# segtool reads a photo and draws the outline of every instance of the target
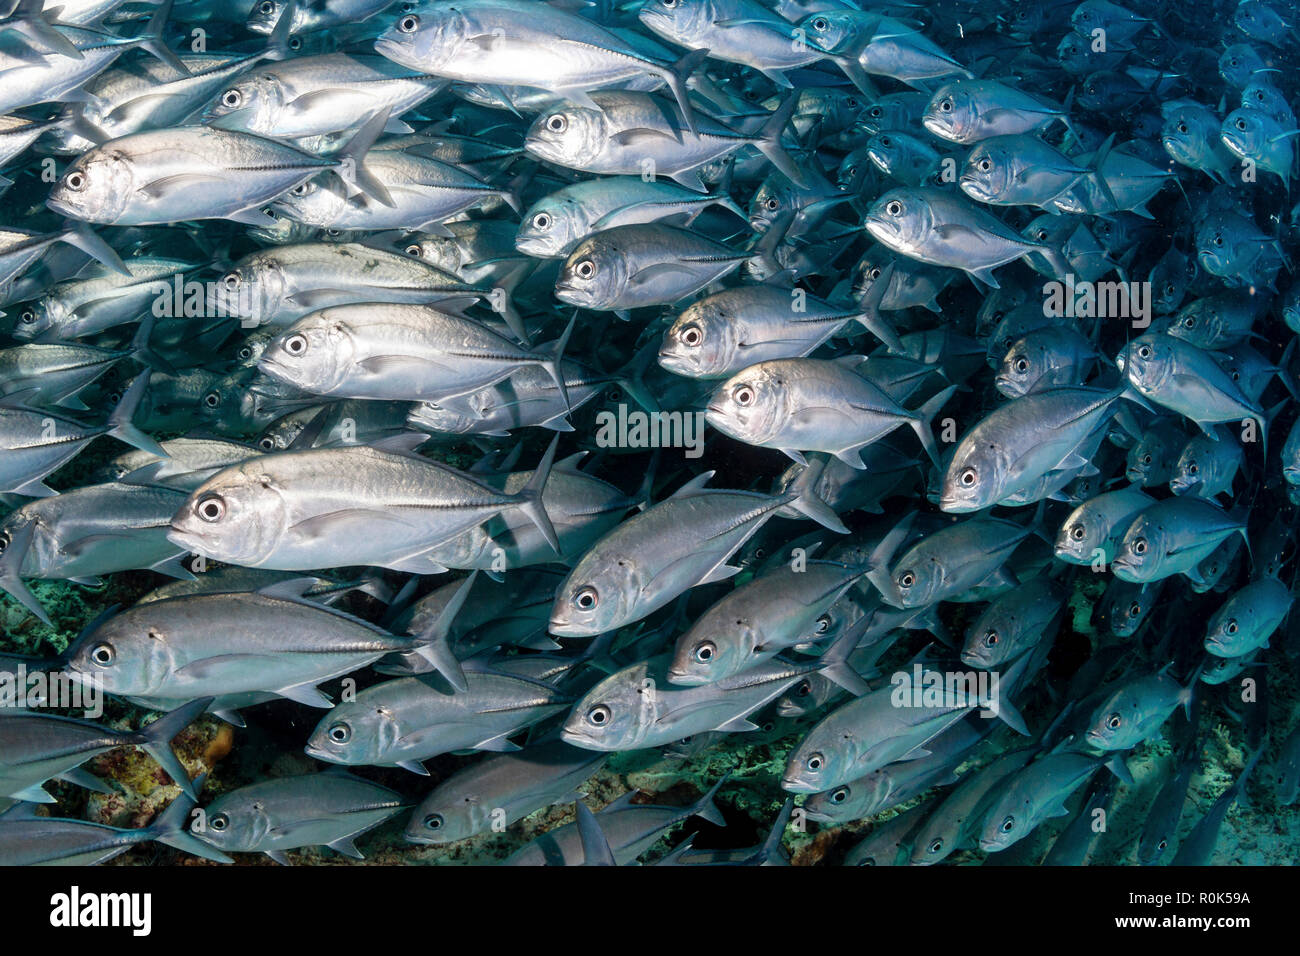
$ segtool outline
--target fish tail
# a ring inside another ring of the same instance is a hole
[[[687,53],[671,65],[664,68],[664,77],[673,93],[683,120],[692,134],[698,133],[695,116],[689,100],[687,81],[692,73],[705,61],[710,51],[706,49],[698,49]]]
[[[930,422],[956,391],[957,385],[950,385],[934,396],[917,409],[911,418],[910,423],[930,458],[937,467],[941,463]]]
[[[780,141],[797,105],[798,97],[797,93],[791,93],[764,124],[753,145],[780,171],[798,186],[805,186],[809,183],[803,173]]]
[[[109,417],[107,433],[112,436],[138,449],[162,459],[170,459],[170,455],[157,442],[134,425],[133,418],[148,388],[150,373],[146,371],[137,377],[126,391],[117,406]]]
[[[70,222],[67,228],[58,236],[59,240],[76,248],[122,275],[130,276],[131,274],[117,253],[86,224]]]
[[[384,130],[388,122],[391,109],[386,107],[374,114],[364,123],[339,152],[337,161],[333,169],[343,183],[350,197],[364,194],[391,208],[395,204],[385,185],[364,167],[364,157]]]
[[[23,524],[13,535],[0,560],[0,587],[35,615],[43,623],[52,628],[52,622],[40,602],[21,579],[22,566],[29,550],[36,526],[36,520],[32,519]]]
[[[558,537],[543,502],[543,493],[552,468],[559,439],[558,433],[552,440],[547,450],[526,486],[516,495],[517,505],[541,532],[557,555],[561,553]]]
[[[196,801],[197,794],[188,773],[172,748],[171,741],[197,718],[202,715],[213,702],[214,698],[208,697],[193,701],[172,711],[155,721],[137,735],[137,743],[153,757],[173,781],[179,785],[184,793]]]
[[[164,0],[151,17],[146,32],[138,41],[139,47],[167,65],[181,77],[191,76],[189,69],[166,44],[164,31],[171,12],[173,0]]]
[[[442,674],[457,692],[468,691],[468,685],[462,666],[452,651],[449,638],[451,626],[471,591],[477,576],[477,571],[473,571],[464,581],[431,625],[416,638],[417,646],[413,651]]]
[[[196,805],[196,798],[184,792],[170,803],[144,832],[147,839],[153,840],[190,854],[219,863],[233,863],[233,860],[215,848],[189,833],[187,827],[190,813]],[[195,781],[196,789],[200,790],[206,778],[206,774]]]

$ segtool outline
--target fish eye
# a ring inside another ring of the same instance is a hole
[[[586,586],[579,590],[574,597],[574,602],[580,610],[589,611],[597,607],[599,600],[599,596],[597,591],[594,587]]]
[[[829,23],[827,19],[823,17],[818,17],[812,21],[813,29],[819,32],[825,32],[829,27]]]
[[[878,118],[883,115],[883,111],[881,107],[877,106],[873,106],[869,111],[869,115],[873,118]]]
[[[737,404],[743,407],[748,407],[753,404],[756,396],[753,388],[746,384],[740,384],[733,391],[733,397]]]
[[[237,89],[232,88],[226,91],[222,94],[221,101],[222,105],[228,108],[233,109],[239,107],[243,100],[241,92]]]
[[[795,691],[796,696],[805,697],[809,695],[812,691],[812,686],[806,679],[799,684]]]
[[[612,715],[610,708],[603,704],[599,704],[590,709],[586,716],[588,722],[596,726],[601,726],[607,723],[611,719]]]
[[[227,814],[223,812],[211,817],[208,822],[209,827],[213,830],[219,832],[226,830],[229,824],[229,818]]]
[[[815,624],[815,633],[819,635],[827,633],[831,624],[831,619],[829,615],[824,614],[818,618]]]
[[[973,468],[966,468],[960,474],[959,479],[962,485],[966,487],[970,487],[974,485],[978,478],[977,471]]]
[[[1148,453],[1143,455],[1141,459],[1142,463],[1148,465],[1152,464],[1152,455]]]
[[[689,347],[698,347],[701,343],[703,339],[703,332],[698,326],[692,325],[684,328],[680,334],[680,341]]]
[[[1235,123],[1236,128],[1241,131],[1245,131],[1247,128],[1247,124],[1244,118],[1239,117]]]
[[[1198,464],[1193,463],[1189,465],[1188,470],[1190,474],[1197,474],[1199,470]]]
[[[946,98],[939,103],[941,112],[949,113],[953,112],[954,104],[951,98]]]
[[[1009,815],[1002,821],[1001,828],[1002,832],[1007,833],[1011,832],[1015,826],[1015,820],[1014,816]]]
[[[1141,555],[1146,553],[1148,549],[1148,541],[1144,538],[1137,538],[1133,544],[1133,549],[1134,553]]]
[[[765,201],[764,205],[768,210],[773,211],[779,207],[779,202],[774,196]]]
[[[276,7],[273,0],[264,0],[259,5],[258,10],[264,15],[269,15],[275,12]]]
[[[538,229],[544,230],[550,227],[552,220],[550,215],[546,213],[538,213],[532,220],[533,226]]]
[[[209,392],[203,399],[204,404],[209,408],[215,408],[219,406],[221,402],[221,397],[219,393],[214,391],[215,392]]]
[[[237,358],[247,361],[252,355],[252,348],[246,345],[237,351]]]
[[[93,648],[90,655],[91,660],[96,664],[103,667],[111,666],[115,660],[115,651],[112,645],[107,643],[100,643]]]
[[[830,796],[830,802],[837,805],[845,802],[849,795],[849,787],[840,787],[833,791]]]
[[[275,440],[269,436],[262,438],[259,442],[259,447],[266,451],[272,451],[275,447]]]
[[[1236,634],[1239,628],[1236,620],[1230,620],[1225,627],[1225,632],[1229,634]]]
[[[1216,234],[1213,238],[1213,244],[1217,246],[1222,246],[1224,243],[1223,238],[1221,234]]]
[[[1121,715],[1117,713],[1113,713],[1106,719],[1106,726],[1113,730],[1120,728],[1123,722]]]
[[[716,646],[711,642],[705,641],[697,645],[694,653],[694,657],[697,662],[707,664],[713,660],[716,652]]]
[[[902,203],[896,200],[895,200],[888,203],[886,207],[887,214],[894,217],[898,217],[902,214],[903,208]]]
[[[997,631],[990,629],[985,636],[985,643],[989,646],[994,646],[999,642],[1000,637]]]
[[[419,28],[420,19],[417,15],[409,14],[401,19],[398,24],[398,28],[401,32],[409,34],[414,32]]]
[[[1129,617],[1138,617],[1142,612],[1142,607],[1140,603],[1134,602],[1129,609]]]
[[[1161,840],[1157,845],[1157,849],[1161,851],[1167,849],[1168,845],[1168,840]]]
[[[289,336],[284,342],[283,345],[284,350],[290,355],[295,356],[301,356],[307,350],[308,344],[306,337],[300,333]]]
[[[1041,241],[1045,241],[1048,237],[1048,232],[1044,229],[1040,229],[1037,233],[1037,238]]]
[[[65,178],[64,182],[66,187],[73,191],[80,191],[84,189],[87,183],[85,174],[79,171],[71,171]]]
[[[1176,127],[1178,132],[1184,134],[1188,133],[1188,125],[1184,122],[1180,122]]]
[[[1081,524],[1074,527],[1071,532],[1072,537],[1077,540],[1083,540],[1086,534],[1084,527]]]
[[[344,722],[338,722],[330,726],[327,731],[329,739],[334,742],[342,744],[347,742],[351,739],[352,731],[350,725]]]
[[[546,127],[554,132],[562,133],[567,129],[568,121],[566,117],[562,114],[555,114],[546,119]]]
[[[892,144],[891,138],[886,136],[887,137],[883,137],[879,140],[880,144],[886,148],[891,148]]]
[[[942,851],[944,844],[942,839],[938,838],[931,843],[929,847],[929,853],[936,854]]]
[[[992,168],[992,162],[986,158],[981,160],[978,164],[979,170],[987,172]]]
[[[289,49],[296,51],[302,49],[302,39],[299,37],[291,37],[288,43]]]
[[[678,4],[678,0],[661,0],[663,7],[670,9],[675,8]]]
[[[223,498],[217,495],[210,495],[200,500],[195,509],[199,517],[206,522],[213,523],[221,520],[226,514],[226,505]]]
[[[596,267],[593,261],[589,259],[584,259],[575,265],[574,271],[577,276],[582,279],[591,279],[594,275],[596,271]]]
[[[34,311],[29,309],[23,311],[20,317],[20,321],[24,324],[33,324],[35,321],[35,315]]]
[[[4,554],[9,544],[9,538],[7,534],[0,534],[0,555]]]
[[[404,248],[404,253],[413,257],[422,257],[422,247],[417,243],[413,243]]]
[[[1021,357],[1015,361],[1014,366],[1016,371],[1023,373],[1028,371],[1029,367],[1029,363],[1026,358]]]
[[[881,274],[881,270],[878,268],[873,268],[870,272],[870,279],[875,280],[879,278]]]
[[[1171,283],[1165,287],[1165,294],[1168,296],[1172,296],[1176,291],[1176,287]]]
[[[423,821],[425,828],[434,831],[440,830],[444,824],[444,820],[442,815],[434,813],[425,817]]]
[[[858,102],[856,98],[851,96],[846,98],[844,102],[847,107],[851,109],[857,108]]]
[[[908,570],[900,574],[898,578],[899,585],[904,588],[910,588],[916,583],[916,576],[914,571]]]
[[[295,196],[305,196],[308,192],[310,188],[310,184],[306,182],[297,185],[291,190],[291,194]]]
[[[222,283],[228,291],[234,291],[241,285],[241,279],[237,272],[231,272],[222,278]]]
[[[1137,353],[1140,359],[1149,359],[1153,353],[1149,346],[1143,345],[1138,348]]]
[[[815,773],[820,771],[824,765],[824,756],[819,752],[811,754],[806,760],[805,765],[806,769]]]

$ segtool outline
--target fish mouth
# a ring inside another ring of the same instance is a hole
[[[407,45],[391,37],[380,37],[375,41],[374,48],[376,52],[403,66],[414,68],[414,64],[405,56]]]
[[[973,502],[948,495],[941,495],[939,499],[939,506],[942,511],[955,514],[976,512],[981,509]]]
[[[310,743],[304,747],[304,751],[307,755],[326,762],[334,763],[333,755],[328,753]]]
[[[987,852],[995,852],[1002,849],[1002,845],[997,841],[984,838],[980,838],[979,843],[980,848]]]
[[[666,672],[666,676],[671,684],[682,686],[700,686],[706,683],[703,679],[685,670],[674,667],[670,667]]]
[[[955,142],[950,135],[951,131],[949,127],[940,121],[937,117],[930,114],[926,114],[922,118],[921,122],[924,128],[928,131],[944,140]]]

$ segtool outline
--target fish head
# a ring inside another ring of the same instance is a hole
[[[637,14],[641,23],[663,38],[676,42],[693,39],[700,36],[712,25],[716,15],[714,0],[645,0]]]
[[[961,661],[970,666],[981,669],[991,669],[1001,663],[1004,658],[1004,649],[1013,645],[1011,635],[1005,634],[1001,622],[979,620],[968,634],[960,656]]]
[[[1194,438],[1184,447],[1174,467],[1174,473],[1170,481],[1170,490],[1178,496],[1192,491],[1212,477],[1210,469],[1213,451],[1206,446],[1206,439]]]
[[[934,595],[938,593],[946,579],[946,570],[940,556],[921,548],[912,548],[899,562],[892,575],[895,592],[894,596],[902,608],[919,608],[934,603]]]
[[[1247,43],[1229,45],[1220,56],[1217,63],[1220,75],[1228,85],[1239,88],[1245,85],[1256,73],[1265,68],[1262,58],[1256,50]]]
[[[131,196],[136,189],[132,164],[125,154],[115,149],[101,147],[84,154],[69,166],[52,190],[46,202],[48,207],[59,214],[91,222],[104,223],[116,222],[126,209]]]
[[[815,727],[795,749],[788,758],[781,782],[782,788],[790,792],[811,794],[827,791],[851,779],[848,775],[851,769],[846,767],[847,756],[836,751],[827,735],[819,733]],[[850,733],[846,731],[844,735],[848,742],[845,746],[853,743]],[[833,742],[839,744],[839,734]]]
[[[1027,802],[1013,802],[1007,798],[1015,794],[1013,789],[1008,795],[995,802],[985,817],[978,839],[979,848],[987,852],[996,852],[1006,849],[1028,834],[1032,828],[1032,822],[1029,818]]]
[[[1100,705],[1094,714],[1084,735],[1088,746],[1107,751],[1128,749],[1140,742],[1142,735],[1138,719],[1140,715],[1140,699],[1123,687]]]
[[[782,174],[774,174],[763,181],[751,200],[747,211],[750,225],[756,231],[765,231],[785,211],[799,212],[798,192],[790,181]]]
[[[859,10],[825,10],[811,14],[800,20],[795,30],[795,36],[800,37],[815,50],[831,55],[856,55],[864,23],[870,24],[872,31],[879,20],[878,16],[864,16]]]
[[[959,186],[966,195],[980,202],[989,203],[997,202],[999,198],[1007,194],[1014,181],[1016,170],[1015,158],[1001,142],[994,140],[987,140],[975,145],[965,163],[959,178]]]
[[[925,129],[941,139],[956,143],[963,144],[970,141],[977,115],[972,94],[960,82],[941,86],[931,98],[922,114],[921,121]]]
[[[356,700],[339,704],[326,713],[311,734],[304,749],[308,755],[329,763],[348,765],[381,765],[392,760],[392,754],[400,739],[402,732],[396,717],[388,708],[363,701],[359,694]]]
[[[18,311],[12,334],[14,338],[20,341],[29,342],[42,337],[68,312],[62,301],[57,298],[48,295],[37,300],[27,303]]]
[[[298,184],[274,200],[272,209],[295,221],[323,228],[332,225],[344,211],[354,204],[350,201],[343,186],[319,176]]]
[[[204,814],[191,822],[190,833],[204,842],[228,852],[255,852],[264,847],[276,826],[263,801],[253,794],[237,791],[221,796],[205,809]]]
[[[530,256],[546,258],[557,258],[565,256],[591,231],[589,217],[581,203],[569,197],[550,196],[536,203],[524,214],[515,239],[515,246],[518,251]]]
[[[1118,355],[1116,361],[1122,373],[1137,390],[1146,395],[1156,394],[1174,372],[1176,361],[1174,342],[1169,336],[1158,333],[1148,333],[1130,342]]]
[[[137,606],[113,616],[81,636],[69,651],[65,669],[72,679],[85,685],[92,685],[112,694],[148,696],[162,686],[184,661],[179,661],[172,645],[173,633],[164,601]]]
[[[838,825],[872,816],[887,803],[893,788],[890,776],[882,771],[875,771],[861,778],[845,783],[826,791],[808,795],[803,804],[805,817],[819,823],[830,825]]]
[[[869,146],[862,146],[850,152],[841,160],[836,173],[836,185],[842,191],[850,191],[856,187],[870,171],[870,165],[872,161]]]
[[[1240,157],[1247,158],[1260,158],[1264,156],[1270,138],[1277,133],[1276,125],[1266,113],[1252,107],[1236,109],[1226,117],[1221,127],[1220,135],[1225,145]]]
[[[258,0],[249,12],[246,22],[247,28],[252,32],[263,35],[270,35],[287,6],[287,0]],[[291,26],[291,30],[300,28],[302,21],[302,9],[300,5],[295,12],[295,21]]]
[[[555,294],[559,300],[575,306],[596,309],[603,309],[617,302],[627,287],[632,273],[632,265],[618,245],[607,238],[608,233],[598,233],[579,244],[565,261],[557,280]]]
[[[1287,117],[1293,115],[1287,98],[1268,80],[1257,77],[1244,87],[1241,94],[1241,106],[1260,110],[1275,117]]]
[[[766,362],[742,370],[717,388],[707,406],[706,421],[729,436],[751,443],[757,443],[777,434],[788,413],[788,394],[780,372]]]
[[[1103,522],[1098,520],[1091,510],[1084,506],[1077,508],[1069,515],[1059,531],[1054,544],[1054,552],[1057,557],[1072,563],[1086,563],[1090,561],[1094,551],[1102,546],[1106,530]]]
[[[1249,613],[1243,614],[1236,608],[1231,603],[1219,610],[1209,624],[1204,645],[1208,652],[1217,657],[1234,657],[1241,654],[1243,639],[1249,632],[1245,618],[1249,617]]]
[[[762,641],[751,621],[727,617],[725,629],[716,627],[717,622],[706,620],[699,622],[679,638],[668,671],[668,678],[671,683],[686,686],[698,686],[716,682],[740,671],[744,666],[744,649],[757,647]]]
[[[524,147],[525,151],[543,160],[571,168],[586,168],[595,161],[603,151],[609,135],[604,114],[590,108],[566,104],[561,108],[540,114],[533,122],[525,136]]]
[[[641,583],[636,560],[633,556],[612,557],[599,548],[585,554],[558,591],[550,618],[550,632],[555,635],[577,637],[602,634],[622,624],[641,590]]]
[[[440,790],[435,790],[413,813],[403,833],[406,842],[423,845],[442,845],[466,839],[489,828],[494,808],[476,791],[459,792],[443,797]]]
[[[283,84],[273,72],[258,72],[241,78],[215,96],[204,111],[203,120],[206,124],[221,129],[270,135],[276,131],[277,122],[286,105]]]
[[[1154,580],[1157,576],[1166,551],[1163,531],[1159,524],[1148,515],[1140,514],[1127,529],[1112,563],[1112,571],[1119,580],[1135,583],[1144,583]]]
[[[222,470],[197,488],[172,518],[168,539],[178,546],[223,562],[256,566],[271,553],[288,520],[286,504],[276,479],[261,468],[239,465]]]
[[[1005,449],[996,444],[980,440],[973,433],[959,443],[944,475],[939,502],[942,511],[952,514],[971,513],[988,507],[1003,497],[1012,464]]]
[[[617,750],[634,748],[645,730],[653,726],[656,718],[656,689],[654,680],[649,675],[648,661],[615,673],[599,682],[575,706],[564,723],[561,733],[562,740],[579,747],[595,750]]]
[[[473,430],[477,422],[481,422],[483,416],[466,411],[463,407],[455,407],[444,403],[422,402],[416,405],[407,417],[408,424],[421,431],[432,431],[450,434],[466,434]]]
[[[325,309],[308,315],[275,337],[267,347],[258,363],[258,369],[267,376],[311,392],[327,394],[337,388],[357,362],[354,334],[341,310]]]
[[[1024,338],[1014,343],[998,367],[995,383],[998,390],[1007,397],[1016,398],[1029,393],[1042,376],[1053,368],[1050,355],[1042,349],[1032,347]]]
[[[934,214],[923,193],[918,190],[903,188],[890,191],[876,201],[869,209],[864,219],[864,226],[874,239],[893,250],[909,254],[920,248],[925,238],[932,230]]]
[[[658,353],[659,364],[670,372],[689,377],[710,377],[718,371],[731,367],[737,347],[736,334],[740,317],[714,299],[706,298],[691,305],[677,318],[665,334]]]
[[[274,255],[255,254],[238,263],[219,279],[207,285],[207,305],[211,314],[223,316],[236,316],[248,321],[240,324],[260,324],[271,319],[288,291],[287,283],[281,263]]]
[[[375,42],[375,51],[404,67],[437,74],[454,64],[468,44],[475,42],[474,31],[465,15],[450,4],[435,6],[425,5],[404,14],[383,31]],[[458,72],[453,69],[449,75],[459,79]]]

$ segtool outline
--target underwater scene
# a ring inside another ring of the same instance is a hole
[[[0,43],[0,865],[1292,865],[1300,855],[1300,615],[1293,613],[1300,478],[1300,196],[1295,192],[1300,10],[1283,0],[1117,3],[1101,0],[8,0]]]

